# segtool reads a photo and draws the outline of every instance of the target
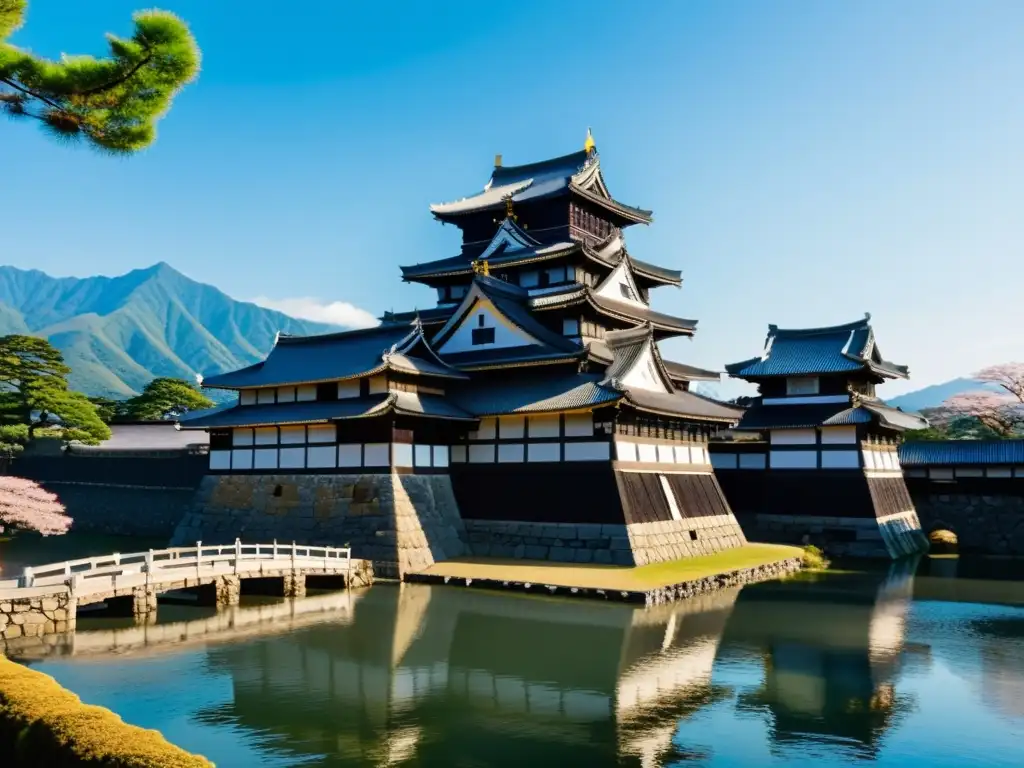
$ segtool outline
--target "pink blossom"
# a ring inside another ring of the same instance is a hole
[[[65,534],[72,524],[72,519],[65,514],[65,507],[54,494],[47,491],[31,480],[9,476],[0,476],[0,526],[10,526],[17,530],[33,530],[45,536]]]

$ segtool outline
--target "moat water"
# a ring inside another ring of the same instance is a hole
[[[141,629],[122,619],[81,618],[78,633],[47,655],[29,653],[25,659],[90,702],[111,708],[129,722],[162,731],[170,740],[227,768],[265,766],[722,766],[1024,766],[1024,571],[1009,561],[929,560],[751,586],[655,609],[441,587],[380,584],[362,591],[316,595],[294,603],[250,597],[227,616],[193,606],[161,605],[158,625]],[[18,554],[0,547],[9,565]]]

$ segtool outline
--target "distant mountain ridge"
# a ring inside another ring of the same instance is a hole
[[[993,387],[977,380],[966,378],[959,378],[953,380],[929,386],[896,397],[885,399],[888,404],[908,412],[918,412],[923,409],[938,407],[949,398],[962,393],[988,389]]]
[[[338,327],[295,319],[277,311],[233,299],[214,287],[194,281],[163,262],[116,277],[56,278],[37,270],[25,270],[0,265],[0,335],[27,334],[45,337],[61,351],[72,370],[71,386],[88,394],[115,397],[133,396],[155,376],[173,376],[192,380],[197,372],[206,375],[249,365],[263,359],[272,346],[277,332],[304,335],[337,331]]]

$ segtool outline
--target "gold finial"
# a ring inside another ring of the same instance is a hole
[[[494,166],[497,167],[501,167],[502,165],[502,156],[501,154],[497,154],[495,155]]]
[[[512,195],[508,195],[505,199],[506,207],[506,218],[509,218],[513,220],[517,220],[517,217],[513,211],[513,206]]]
[[[487,260],[476,260],[472,262],[472,266],[474,273],[485,276],[489,276],[489,265]]]
[[[596,147],[596,144],[592,135],[590,127],[587,128],[587,134],[584,146],[584,150],[588,153],[593,152]]]

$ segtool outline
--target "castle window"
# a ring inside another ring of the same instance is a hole
[[[478,315],[478,327],[483,328],[485,325],[485,315],[482,313]]]
[[[619,284],[620,291],[623,297],[628,300],[635,301],[637,300],[634,293],[628,284],[624,283]]]
[[[819,378],[812,376],[810,377],[789,377],[786,381],[786,390],[787,396],[800,396],[817,395],[819,392]]]

